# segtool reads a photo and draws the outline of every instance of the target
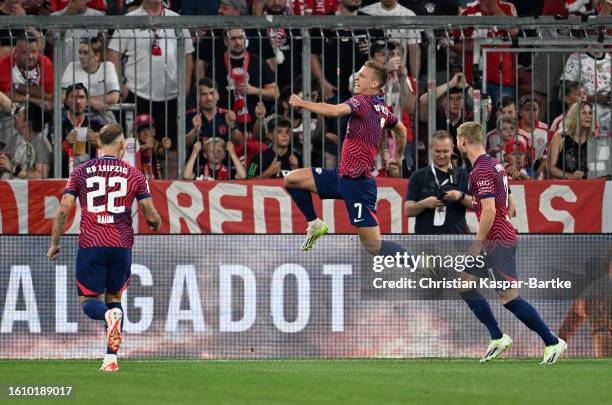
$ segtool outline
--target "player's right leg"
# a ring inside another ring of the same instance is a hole
[[[107,269],[107,278],[105,303],[108,309],[106,316],[107,330],[107,350],[100,370],[110,372],[118,371],[118,367],[117,354],[124,338],[122,329],[124,316],[121,301],[122,295],[128,286],[131,273],[131,260],[132,254],[131,249],[123,248],[108,248],[108,254],[110,266]]]
[[[499,327],[496,319],[486,298],[475,288],[461,288],[459,293],[477,319],[488,329],[491,339],[485,353],[480,360],[482,364],[490,361],[501,355],[505,351],[512,347],[512,339],[501,331]],[[478,271],[470,269],[462,272],[460,276],[463,281],[478,282],[479,277],[467,271]]]
[[[103,300],[103,296],[106,282],[105,259],[100,253],[97,248],[79,248],[77,252],[76,269],[76,281],[80,303],[83,311],[90,318],[96,320],[104,320],[105,314],[108,309]]]
[[[307,236],[302,246],[302,250],[306,251],[313,247],[317,240],[328,232],[328,226],[318,218],[312,201],[312,197],[311,193],[318,193],[322,199],[327,198],[338,198],[337,187],[337,170],[330,170],[319,168],[304,168],[291,171],[285,178],[284,181],[288,192],[308,222]]]

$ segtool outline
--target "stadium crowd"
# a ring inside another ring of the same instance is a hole
[[[347,121],[311,116],[310,122],[304,122],[301,111],[288,106],[291,93],[302,94],[302,45],[299,30],[283,29],[254,30],[230,27],[225,30],[182,30],[184,55],[177,55],[177,33],[172,29],[103,31],[95,29],[64,30],[59,44],[53,35],[35,30],[0,30],[0,92],[0,179],[66,177],[75,167],[96,155],[100,127],[118,121],[136,141],[134,163],[149,178],[175,178],[180,165],[183,179],[234,179],[282,177],[285,172],[303,166],[303,129],[308,125],[311,131],[311,166],[336,167]],[[540,54],[490,53],[486,63],[487,81],[482,90],[489,105],[486,150],[504,164],[512,179],[579,179],[611,176],[611,54],[602,44],[608,31],[578,33],[595,39],[585,52]],[[391,134],[383,137],[376,176],[406,176],[429,163],[428,124],[430,97],[436,98],[436,131],[446,131],[455,145],[458,126],[473,118],[475,89],[479,87],[477,73],[473,71],[473,51],[470,39],[479,36],[503,38],[535,34],[514,29],[493,31],[474,28],[437,33],[436,87],[427,84],[427,37],[418,29],[311,30],[312,100],[339,103],[351,97],[354,72],[370,57],[386,65],[390,77],[384,90],[387,101],[410,130],[402,173],[386,173],[384,161],[393,155],[395,146]],[[280,15],[469,16],[610,15],[611,0],[474,1],[396,0],[180,0],[167,3],[160,0],[5,0],[0,6],[0,15],[96,16],[106,14],[124,14],[134,16],[218,15]],[[61,126],[62,173],[53,173],[53,67],[60,64],[63,108]],[[184,57],[187,103],[186,134],[178,134],[178,57]],[[178,162],[178,136],[185,137],[186,162]],[[466,165],[455,149],[452,165]],[[62,46],[59,60],[53,60],[53,46]]]

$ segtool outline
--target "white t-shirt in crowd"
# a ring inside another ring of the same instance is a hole
[[[97,37],[101,31],[94,29],[75,29],[73,30],[65,30],[63,38],[61,42],[62,50],[62,59],[60,63],[61,71],[64,71],[70,63],[79,61],[79,50],[80,42],[83,40]],[[102,12],[88,7],[82,15],[73,16],[77,18],[81,16],[99,16],[106,15]],[[66,9],[61,10],[50,14],[52,16],[63,16]]]
[[[362,8],[360,11],[366,14],[374,16],[416,16],[416,14],[411,10],[398,4],[394,9],[390,10],[383,8],[380,2],[378,2]],[[421,30],[391,29],[386,31],[388,36],[393,39],[401,42],[401,38],[406,38],[406,44],[414,44],[421,43]]]
[[[579,82],[589,95],[593,95],[598,92],[610,93],[611,89],[611,85],[612,75],[611,70],[612,56],[607,51],[603,56],[596,58],[587,53],[574,53],[569,56],[566,63],[562,79]],[[612,136],[612,111],[609,103],[602,102],[593,106],[597,122],[603,135]]]
[[[69,64],[62,77],[61,86],[64,89],[76,83],[81,83],[87,88],[89,96],[102,96],[114,91],[120,91],[120,87],[114,64],[105,60],[100,66],[97,71],[91,74],[87,73],[79,62]]]
[[[152,30],[136,29],[132,30],[116,30],[107,48],[113,50],[127,57],[123,70],[128,89],[139,97],[144,99],[158,102],[177,98],[177,41],[174,29],[157,29],[158,45],[161,50],[161,55],[155,57],[152,53],[152,43],[156,33]],[[185,45],[185,54],[190,54],[194,52],[194,46],[188,29],[182,29]],[[141,7],[125,15],[128,16],[148,16],[145,10]],[[163,16],[179,16],[175,12],[165,9]]]

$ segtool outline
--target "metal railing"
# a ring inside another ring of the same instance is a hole
[[[430,96],[422,107],[419,102],[425,91],[435,92],[441,73],[445,81],[451,80],[451,65],[459,65],[462,73],[466,75],[466,57],[472,53],[474,62],[473,107],[474,118],[486,128],[488,123],[486,84],[490,77],[486,67],[491,53],[517,54],[522,53],[582,51],[595,40],[606,46],[612,42],[609,37],[602,37],[601,30],[611,26],[612,17],[587,18],[572,17],[562,20],[551,18],[473,17],[287,17],[283,16],[265,17],[197,17],[193,16],[171,17],[42,17],[30,16],[26,17],[0,17],[0,24],[10,30],[34,28],[54,39],[53,60],[61,61],[66,34],[78,29],[107,30],[121,30],[129,35],[118,39],[131,42],[137,48],[137,36],[148,38],[152,45],[155,41],[175,41],[177,55],[185,54],[188,43],[184,41],[184,29],[190,30],[190,36],[196,42],[194,54],[196,63],[200,60],[198,45],[204,37],[211,39],[210,77],[216,78],[219,50],[214,48],[219,44],[218,32],[231,27],[253,30],[250,39],[258,48],[260,78],[265,67],[262,53],[263,41],[269,41],[269,30],[284,30],[290,46],[292,62],[296,44],[302,43],[297,53],[302,64],[290,66],[290,90],[301,88],[305,99],[312,99],[314,73],[310,62],[315,41],[336,41],[337,54],[332,62],[328,55],[321,55],[322,71],[329,63],[338,66],[347,58],[351,59],[354,73],[358,69],[355,50],[350,55],[340,54],[340,42],[346,40],[356,41],[362,32],[382,32],[385,37],[384,49],[388,50],[386,34],[388,30],[421,30],[424,42],[419,46],[425,49],[427,68],[414,76],[415,105],[411,114],[414,139],[411,155],[406,157],[414,162],[412,169],[424,166],[427,162],[426,151],[434,132],[443,126],[436,122],[440,103],[450,104],[450,91],[446,91],[446,100]],[[200,102],[198,81],[208,74],[195,63],[193,76],[185,76],[186,58],[176,56],[176,77],[169,77],[168,63],[162,77],[153,77],[150,60],[148,76],[155,80],[176,81],[176,132],[170,135],[176,140],[176,160],[178,168],[172,177],[182,178],[186,155],[186,110],[189,94],[184,84],[187,79],[195,82],[196,96],[190,103],[200,112]],[[330,142],[325,142],[329,121],[318,124],[313,128],[323,135],[314,145],[311,124],[311,114],[305,110],[301,117],[302,162],[305,167],[317,162],[324,165]],[[57,178],[62,172],[62,87],[59,79],[63,76],[62,63],[54,63],[53,126],[53,173]],[[263,122],[259,122],[259,136],[252,135],[248,124],[242,121],[243,164],[248,163],[248,142],[260,142],[258,154],[261,161],[264,132]],[[337,142],[335,153],[340,156],[344,123],[338,119],[333,125]],[[168,122],[175,117],[168,115],[170,98],[164,96],[165,112],[163,133],[167,135]],[[462,89],[463,97],[466,103],[461,112],[461,120],[468,119],[467,109],[471,108],[467,89]],[[452,43],[468,44],[469,39],[473,44],[473,52],[464,47],[452,57]],[[269,109],[278,113],[283,101],[275,97],[267,102]],[[404,48],[406,37],[401,37],[401,58],[406,64],[408,56]],[[137,87],[139,75],[147,76],[133,65],[133,79]],[[471,30],[487,33],[484,38],[472,38]],[[497,35],[518,28],[519,36]],[[123,109],[119,107],[117,119],[125,126]],[[160,30],[174,33],[174,37],[158,37]],[[399,106],[402,110],[407,100],[400,91]],[[168,176],[168,152],[164,156],[165,176]],[[324,95],[327,85],[319,80],[319,91]],[[312,162],[313,152],[322,154],[321,160]],[[290,149],[292,153],[297,144],[292,134]],[[279,73],[277,64],[273,82],[278,83]],[[448,113],[446,129],[452,129]],[[339,72],[335,87],[341,87]],[[372,34],[370,44],[380,38]],[[519,79],[515,74],[515,85],[518,90]],[[602,84],[602,88],[610,88],[610,82]],[[220,107],[231,109],[228,96],[228,104]],[[334,102],[343,102],[336,94]],[[439,66],[445,62],[446,73]],[[126,100],[123,96],[119,105],[124,105]],[[228,160],[230,172],[234,162]],[[427,114],[420,111],[426,104]],[[259,101],[265,101],[260,90]],[[150,97],[150,110],[155,101]],[[213,135],[217,123],[213,120]],[[295,112],[290,108],[290,118]],[[518,70],[518,62],[513,67]]]

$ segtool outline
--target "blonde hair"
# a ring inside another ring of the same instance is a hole
[[[217,144],[220,144],[223,149],[224,150],[225,150],[226,144],[224,140],[220,138],[214,137],[206,140],[204,143],[205,150],[207,150],[208,146],[212,144],[214,148]]]
[[[461,137],[465,138],[468,143],[483,143],[483,135],[482,126],[475,122],[466,122],[460,125],[457,130],[457,137]]]
[[[100,129],[99,135],[100,145],[110,145],[114,143],[118,138],[124,135],[123,130],[121,126],[115,123],[111,123],[106,125]]]
[[[569,136],[573,138],[576,135],[578,135],[585,130],[581,126],[581,113],[583,108],[588,105],[594,114],[592,103],[584,102],[577,102],[572,104],[567,113],[562,126],[557,133],[563,136]],[[594,135],[596,122],[594,115],[591,122],[591,126],[586,135],[587,139],[593,135]]]

